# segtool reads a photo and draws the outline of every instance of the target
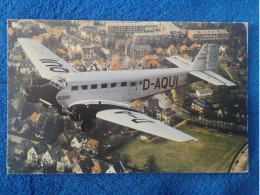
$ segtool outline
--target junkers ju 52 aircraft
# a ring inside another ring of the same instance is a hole
[[[155,69],[139,70],[107,71],[89,72],[80,72],[54,54],[48,49],[36,41],[26,38],[19,38],[18,40],[22,47],[38,71],[42,78],[35,79],[30,87],[27,88],[25,96],[29,102],[34,103],[40,102],[47,107],[51,106],[56,108],[61,115],[69,115],[73,121],[82,121],[81,128],[84,132],[93,128],[92,120],[97,118],[138,130],[178,142],[183,142],[191,140],[197,141],[197,139],[178,130],[168,126],[137,111],[132,108],[130,103],[134,100],[156,94],[194,82],[194,76],[211,83],[215,85],[222,85],[231,86],[236,85],[215,73],[218,67],[218,46],[215,44],[204,44],[193,62],[177,56],[166,58],[171,62],[180,68]]]

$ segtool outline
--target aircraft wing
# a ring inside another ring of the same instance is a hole
[[[223,85],[230,86],[234,86],[236,85],[223,77],[211,71],[207,70],[199,71],[201,70],[197,70],[195,71],[190,71],[189,74],[193,74],[192,75],[197,77],[201,79],[211,83],[218,86]]]
[[[47,79],[51,79],[54,77],[59,76],[66,73],[79,72],[70,65],[64,61],[59,57],[53,53],[48,49],[38,42],[34,40],[27,38],[19,38],[18,41],[21,45],[25,52],[32,62],[39,73],[42,77]]]
[[[168,126],[162,123],[143,114],[136,112],[127,110],[119,109],[109,109],[111,110],[106,110],[98,112],[96,116],[97,118],[118,124],[124,126],[134,129],[142,131],[146,133],[151,134],[168,139],[178,142],[182,142],[191,141],[189,140],[197,141],[197,139],[178,130]]]

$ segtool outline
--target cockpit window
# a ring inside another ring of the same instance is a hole
[[[50,83],[50,85],[51,85],[60,90],[65,88],[67,85],[67,80],[64,78],[60,77],[56,77],[52,79]]]
[[[78,86],[72,86],[71,89],[71,91],[77,91],[78,90]]]

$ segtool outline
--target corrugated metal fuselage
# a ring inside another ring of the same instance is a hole
[[[188,77],[187,70],[179,68],[170,68],[168,69],[160,69],[138,70],[111,71],[101,72],[92,72],[65,74],[64,77],[67,81],[67,87],[60,91],[56,96],[57,100],[64,108],[76,104],[84,103],[85,104],[96,104],[100,103],[115,104],[115,103],[122,104],[126,104],[134,100],[160,93],[181,86],[186,85],[188,81]]]

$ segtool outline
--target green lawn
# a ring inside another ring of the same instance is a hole
[[[201,128],[189,125],[186,125],[179,128],[182,131],[190,135],[199,139],[199,141],[195,143],[191,141],[182,143],[179,143],[161,138],[160,139],[150,143],[146,143],[138,140],[132,140],[118,150],[113,152],[121,155],[125,154],[128,155],[130,160],[127,164],[128,166],[137,168],[143,170],[148,157],[152,154],[155,158],[155,161],[161,172],[227,172],[230,164],[234,156],[247,140],[246,138],[235,136],[230,136],[230,135],[215,131],[211,131],[204,128]],[[107,156],[111,156],[114,154],[110,154]]]

